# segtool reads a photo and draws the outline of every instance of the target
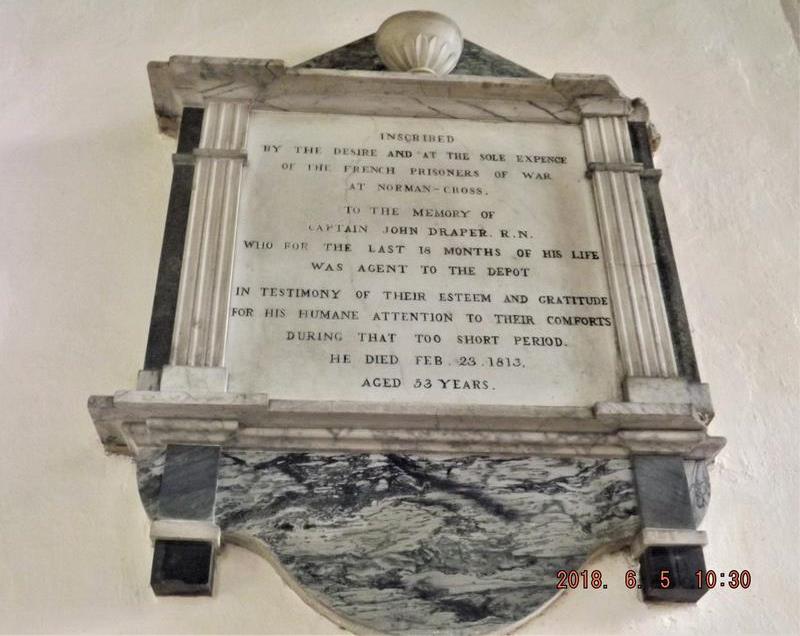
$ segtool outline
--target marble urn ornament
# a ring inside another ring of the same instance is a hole
[[[452,71],[460,58],[463,48],[463,37],[457,24],[447,16],[432,11],[409,11],[395,14],[383,22],[376,33],[375,44],[379,56],[389,70],[445,75]]]

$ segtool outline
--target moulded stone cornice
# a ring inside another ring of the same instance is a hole
[[[168,62],[150,61],[148,68],[155,109],[161,131],[176,137],[182,109],[186,107],[204,107],[208,101],[249,101],[255,109],[358,113],[362,114],[503,121],[539,121],[579,124],[584,110],[589,114],[623,114],[631,112],[631,104],[608,75],[555,74],[552,79],[473,76],[465,75],[436,76],[380,71],[286,68],[282,60],[181,56],[172,56]]]
[[[121,391],[112,396],[92,396],[88,406],[103,444],[111,452],[136,455],[140,449],[172,443],[219,444],[227,447],[340,452],[366,452],[487,453],[503,455],[538,455],[624,457],[634,453],[677,453],[689,459],[711,458],[724,446],[724,438],[709,436],[693,404],[600,403],[592,407],[490,406],[432,405],[405,403],[333,402],[270,399],[266,394],[136,391]]]

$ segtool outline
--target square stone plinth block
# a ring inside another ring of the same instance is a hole
[[[701,581],[705,580],[705,565],[702,546],[653,546],[645,549],[640,557],[642,590],[646,601],[661,601],[695,603],[708,591],[706,587],[699,587],[696,572],[702,571]]]
[[[151,586],[157,596],[176,595],[211,595],[214,569],[214,547],[212,543],[204,541],[166,540],[156,540],[151,574]]]

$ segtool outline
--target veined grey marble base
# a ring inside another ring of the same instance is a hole
[[[220,460],[217,499],[217,522],[228,537],[246,535],[262,541],[310,598],[344,619],[343,624],[386,633],[427,633],[470,634],[496,631],[523,620],[556,595],[557,570],[580,568],[589,555],[605,546],[627,544],[640,528],[630,461],[622,459],[522,458],[491,459],[483,457],[431,458],[403,455],[328,455],[255,451],[223,452]],[[164,459],[163,450],[138,457],[139,488],[149,515],[154,516]]]

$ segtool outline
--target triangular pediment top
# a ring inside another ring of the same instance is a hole
[[[375,46],[375,34],[371,34],[348,44],[319,55],[296,66],[296,68],[383,71],[387,70],[377,53]],[[463,43],[463,51],[458,63],[451,74],[462,75],[527,78],[541,78],[542,76],[472,42],[465,39]]]

